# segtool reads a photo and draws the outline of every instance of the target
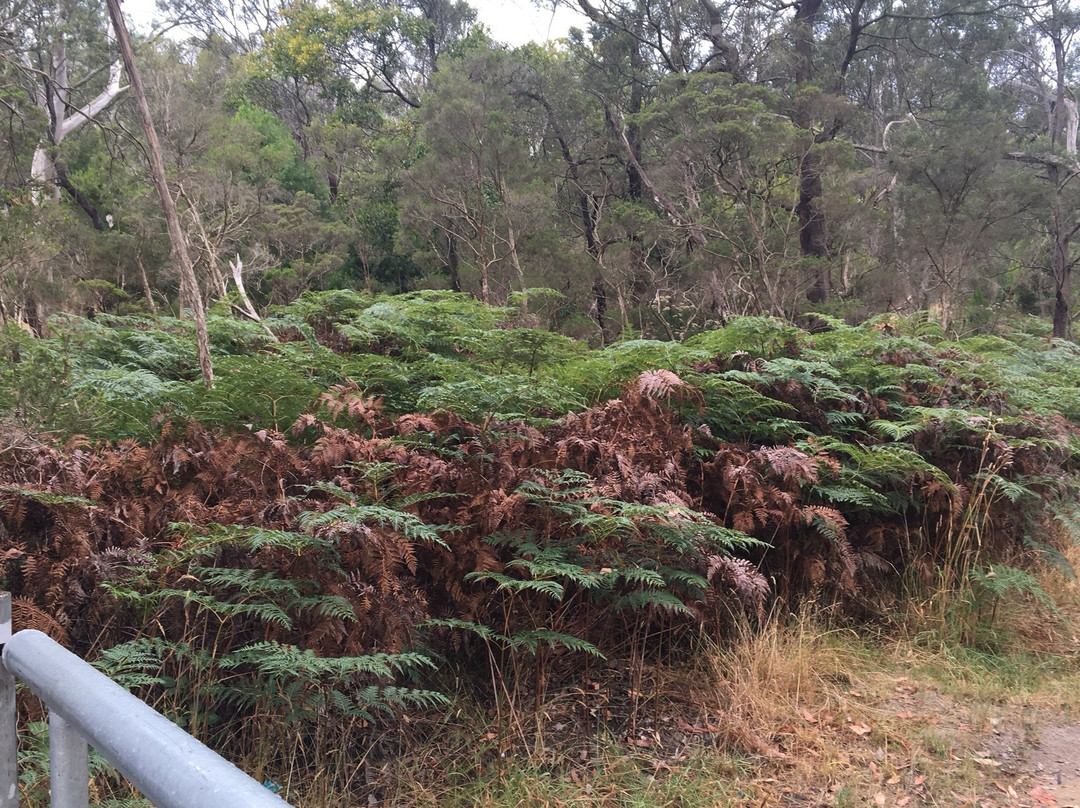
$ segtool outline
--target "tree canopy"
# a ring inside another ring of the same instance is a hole
[[[859,0],[772,4],[755,0],[556,0],[583,13],[588,25],[562,41],[509,48],[493,40],[463,0],[338,0],[273,7],[241,2],[199,4],[171,0],[161,8],[190,38],[136,40],[171,187],[192,249],[205,304],[249,297],[251,311],[292,301],[305,290],[344,287],[393,292],[447,288],[499,305],[530,288],[549,288],[562,295],[542,325],[604,345],[624,333],[676,339],[740,314],[800,315],[812,311],[856,320],[878,312],[931,310],[946,328],[976,328],[1004,317],[1046,314],[1059,337],[1072,334],[1078,116],[1076,70],[1078,11],[1059,0],[1025,3]],[[0,315],[41,332],[53,312],[170,305],[179,282],[142,166],[145,152],[107,16],[97,2],[8,4],[2,30],[3,114]],[[243,293],[231,281],[230,263],[242,267]]]

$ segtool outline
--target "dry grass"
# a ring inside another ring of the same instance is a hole
[[[372,746],[356,747],[344,734],[323,740],[321,766],[306,760],[286,787],[286,797],[302,808],[344,808],[366,803],[389,806],[519,806],[783,808],[830,805],[839,808],[919,808],[962,805],[996,808],[1019,804],[1008,791],[1024,796],[1041,781],[1023,761],[1046,726],[1059,727],[1080,718],[1080,584],[1056,570],[1043,570],[1039,581],[1059,606],[1054,615],[1030,597],[1009,595],[998,604],[992,629],[978,648],[929,639],[918,613],[884,632],[839,626],[829,613],[774,618],[723,643],[704,639],[691,659],[675,660],[656,654],[637,672],[599,666],[548,695],[537,716],[524,704],[512,727],[501,736],[492,705],[460,697],[451,713],[405,716]],[[269,734],[261,754],[281,760],[299,741]],[[1069,549],[1070,562],[1080,567],[1080,548]],[[250,772],[275,769],[247,760]]]
[[[636,735],[593,733],[587,742],[554,732],[540,754],[500,754],[479,708],[386,770],[389,805],[571,806],[770,806],[815,805],[842,808],[917,808],[942,805],[1004,806],[1040,787],[1037,773],[1024,769],[1023,755],[1037,743],[1041,726],[1080,717],[1080,630],[1080,584],[1056,571],[1045,570],[1039,580],[1060,606],[1056,616],[1026,597],[1005,598],[996,611],[992,647],[972,648],[927,641],[917,628],[880,635],[832,626],[826,614],[773,620],[722,645],[705,643],[690,665],[650,669],[645,677],[650,695],[641,705],[651,718],[642,720]],[[559,710],[553,707],[547,717],[561,727]],[[1070,549],[1070,561],[1080,565],[1080,549]]]

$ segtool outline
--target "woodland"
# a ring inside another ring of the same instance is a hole
[[[1080,12],[1061,2],[895,0],[579,0],[589,25],[560,42],[511,48],[491,40],[467,3],[442,0],[162,1],[160,11],[184,36],[133,31],[134,56],[159,150],[152,147],[105,3],[4,0],[0,19],[0,587],[13,593],[16,627],[45,630],[300,805],[353,805],[389,799],[386,760],[412,759],[433,778],[466,781],[481,769],[610,740],[637,744],[658,703],[678,703],[684,735],[768,758],[784,741],[757,735],[730,704],[722,727],[711,724],[687,672],[717,648],[812,608],[834,624],[890,632],[916,611],[927,643],[991,649],[1002,603],[1018,599],[1051,616],[1056,607],[1034,570],[1071,570],[1066,555],[1080,532],[1080,348],[1071,340],[1080,212],[1076,51]],[[474,770],[427,756],[425,742],[450,734],[480,753]],[[95,796],[108,805],[143,805],[95,760]],[[42,711],[28,699],[19,702],[24,746],[41,750]],[[156,150],[178,226],[168,225],[150,177]],[[30,766],[21,785],[29,805],[47,798],[40,770]]]

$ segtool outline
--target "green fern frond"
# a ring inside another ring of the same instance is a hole
[[[504,574],[491,571],[475,571],[466,574],[463,579],[470,582],[480,582],[487,581],[495,584],[497,590],[507,590],[515,592],[532,591],[545,595],[556,601],[561,601],[565,591],[563,586],[556,581],[545,579],[540,580],[515,578]]]
[[[984,568],[976,566],[970,570],[969,577],[977,589],[976,598],[988,597],[998,599],[1005,597],[1010,592],[1015,592],[1020,595],[1029,595],[1054,614],[1061,614],[1053,599],[1043,588],[1037,579],[1029,573],[1012,566],[1004,564],[990,564]]]
[[[925,427],[921,423],[874,420],[867,425],[870,431],[882,437],[892,441],[902,441],[921,431]]]
[[[636,612],[649,608],[693,618],[693,612],[680,598],[668,591],[655,589],[633,590],[618,597],[614,603],[614,608],[621,610],[624,609]]]
[[[476,635],[486,641],[507,639],[490,627],[479,623],[453,618],[431,618],[419,624],[419,628],[446,628],[468,632]]]
[[[562,647],[573,652],[582,652],[600,659],[606,659],[603,653],[594,645],[578,637],[545,629],[534,629],[519,632],[511,637],[509,643],[510,647],[517,649],[523,649],[534,654],[543,646],[552,647]]]

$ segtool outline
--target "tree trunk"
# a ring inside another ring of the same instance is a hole
[[[828,268],[825,264],[828,254],[825,220],[818,206],[822,195],[821,171],[819,158],[811,151],[806,154],[800,164],[799,171],[799,200],[796,210],[800,224],[800,252],[804,258],[816,259],[822,263],[814,268],[815,275],[813,284],[807,293],[807,297],[811,302],[818,303],[827,300],[830,294],[830,288]]]
[[[104,230],[100,214],[96,208],[84,194],[70,180],[64,165],[52,156],[52,167],[56,183],[66,191],[84,211],[89,217],[94,228],[98,231]]]
[[[825,218],[820,208],[822,189],[820,159],[814,151],[812,112],[806,104],[797,103],[794,124],[810,133],[810,144],[799,166],[799,198],[796,210],[800,225],[800,251],[802,256],[820,262],[814,267],[815,279],[806,297],[812,302],[819,303],[827,299],[830,294],[828,268],[825,262],[828,256],[828,250]],[[813,80],[814,26],[824,0],[801,0],[797,6],[793,24],[796,58],[796,94]]]
[[[201,293],[174,201],[167,184],[161,151],[139,72],[135,65],[133,51],[123,15],[119,6],[120,0],[107,0],[107,5],[118,40],[122,57],[139,110],[146,139],[151,172],[166,220],[173,249],[180,265],[182,297],[186,299],[192,310],[198,346],[198,357],[203,384],[207,387],[213,387],[213,374],[208,333]]]
[[[1060,167],[1055,164],[1047,165],[1048,178],[1054,189],[1054,196],[1052,212],[1052,242],[1050,261],[1051,275],[1054,283],[1055,297],[1052,332],[1054,337],[1065,338],[1069,335],[1071,322],[1070,302],[1071,294],[1071,272],[1072,264],[1069,257],[1072,232],[1070,230],[1063,207]]]
[[[462,290],[459,273],[459,256],[457,248],[457,240],[453,233],[447,232],[448,248],[448,270],[451,289],[454,292],[460,293]]]
[[[142,258],[141,250],[136,252],[136,263],[139,269],[145,297],[149,311],[153,315],[157,314],[156,306],[152,297],[152,292]]]
[[[61,43],[55,47],[52,56],[54,74],[41,74],[42,85],[38,85],[37,102],[46,112],[50,120],[50,129],[48,137],[39,142],[33,156],[31,174],[36,186],[33,198],[37,203],[39,189],[53,185],[58,178],[55,162],[56,149],[66,137],[102,111],[128,88],[120,85],[121,65],[119,59],[110,66],[108,85],[102,92],[85,106],[71,114],[69,102],[71,81],[68,76],[71,61],[67,55],[65,46]],[[110,43],[116,35],[116,25],[109,26],[108,37]],[[54,189],[55,196],[59,199],[59,189]],[[95,220],[95,228],[100,229],[99,221]],[[72,193],[69,183],[63,186]],[[86,209],[77,196],[76,201]]]

